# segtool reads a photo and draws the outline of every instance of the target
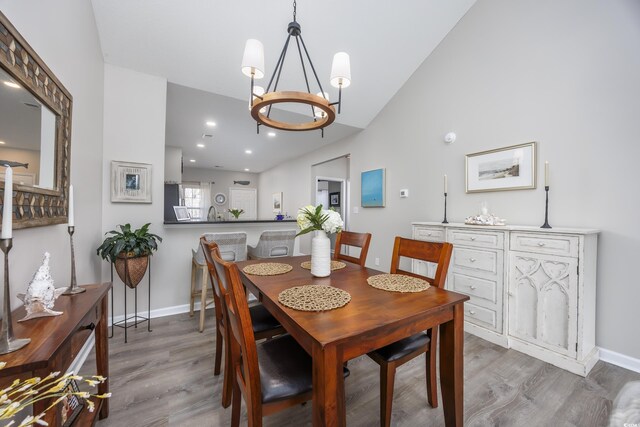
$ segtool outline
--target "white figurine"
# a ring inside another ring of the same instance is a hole
[[[49,264],[50,254],[45,252],[41,266],[37,270],[28,286],[25,294],[18,294],[18,298],[24,302],[27,315],[18,321],[24,321],[39,317],[54,316],[58,316],[63,312],[53,311],[55,301],[65,290],[65,288],[54,288],[54,282],[50,274]]]

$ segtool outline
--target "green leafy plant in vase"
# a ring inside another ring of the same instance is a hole
[[[232,214],[236,220],[240,218],[238,217],[245,211],[242,209],[228,209],[228,212]]]
[[[133,230],[129,223],[123,225],[119,225],[120,231],[112,230],[104,234],[109,236],[103,242],[97,249],[97,254],[104,259],[114,263],[118,275],[125,284],[131,288],[135,288],[142,279],[148,266],[149,256],[158,249],[158,242],[162,242],[162,238],[155,234],[149,232],[150,223],[145,224],[140,229]]]

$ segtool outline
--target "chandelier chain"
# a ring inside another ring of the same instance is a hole
[[[296,5],[296,0],[294,0],[293,3],[293,21],[296,22],[296,9],[297,3]]]

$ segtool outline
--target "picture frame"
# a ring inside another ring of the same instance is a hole
[[[329,206],[332,207],[339,207],[340,205],[340,192],[331,192],[333,193],[329,193]]]
[[[173,206],[177,222],[178,221],[188,221],[191,219],[190,214],[187,207],[185,206]]]
[[[272,202],[273,200],[273,212],[275,213],[279,213],[282,211],[283,193],[281,192],[275,192],[277,193],[273,193]]]
[[[63,427],[70,427],[74,422],[84,407],[84,401],[73,394],[80,391],[75,380],[71,380],[64,389],[63,393],[66,393],[58,405],[59,406],[60,420],[60,424]]]
[[[536,141],[521,144],[469,154],[465,156],[466,193],[531,189],[536,189],[536,167],[537,163],[536,154]]]
[[[385,207],[386,196],[385,198],[386,186],[385,179],[386,172],[384,168],[361,172],[361,206],[365,208],[374,207]]]
[[[151,184],[152,164],[117,161],[111,161],[111,202],[122,203],[152,203]]]

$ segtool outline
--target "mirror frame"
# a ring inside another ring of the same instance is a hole
[[[13,189],[13,228],[17,229],[57,224],[68,223],[68,198],[71,154],[71,134],[72,96],[2,12],[0,12],[0,66],[18,82],[56,115],[55,169],[55,189],[47,189],[14,184]],[[0,181],[0,188],[4,191],[4,181]],[[0,196],[0,217],[1,213],[2,200]]]

